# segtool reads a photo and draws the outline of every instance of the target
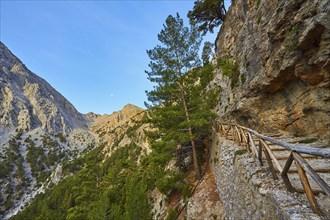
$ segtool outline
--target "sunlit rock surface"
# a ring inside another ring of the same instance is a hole
[[[238,84],[232,88],[229,77],[223,75],[219,69],[213,84],[221,87],[221,100],[217,111],[222,121],[233,121],[263,131],[276,132],[280,131],[296,136],[312,136],[327,138],[330,134],[330,119],[329,115],[330,109],[330,83],[329,79],[330,65],[330,2],[326,0],[311,0],[307,1],[299,0],[288,1],[244,0],[236,0],[227,13],[225,22],[221,29],[216,42],[216,57],[227,56],[236,61],[239,71]]]

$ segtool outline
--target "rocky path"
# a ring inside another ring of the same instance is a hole
[[[323,180],[330,186],[330,158],[326,158],[322,157],[305,154],[301,154],[302,157]],[[319,140],[303,137],[284,137],[278,134],[267,134],[267,136],[274,138],[274,139],[288,143],[294,146],[301,146],[315,148],[329,148],[327,141],[317,141]],[[308,180],[311,187],[316,197],[317,202],[324,216],[328,216],[330,219],[330,198],[326,196],[320,187],[311,177],[307,175]],[[266,141],[269,147],[273,153],[278,162],[281,167],[284,167],[288,158],[290,154],[290,151],[282,147]],[[304,193],[304,189],[297,168],[296,164],[293,162],[288,172],[288,177],[291,183],[295,190],[299,192]],[[267,158],[266,158],[265,154],[262,154],[262,160],[263,166],[268,166]],[[278,170],[274,160],[272,160],[273,166],[279,178],[280,178],[280,171]],[[235,141],[235,139],[231,133],[226,138],[232,141]],[[254,138],[255,143],[258,143],[259,139]],[[306,197],[305,193],[300,195],[303,197]]]
[[[330,159],[306,154],[301,154],[301,155],[323,180],[324,179],[327,184],[330,185]],[[327,143],[322,141],[318,142],[314,139],[302,138],[282,137],[278,135],[274,134],[267,135],[276,139],[284,142],[289,143],[295,146],[301,146],[315,148],[323,148],[327,147]],[[284,166],[290,154],[290,151],[284,148],[268,142],[267,143],[282,167]],[[292,184],[298,191],[302,191],[303,187],[298,174],[297,168],[295,163],[292,163],[288,173],[289,178]],[[322,191],[317,183],[311,178],[309,178],[309,182],[314,192],[318,192]],[[263,164],[267,165],[267,159],[263,153],[262,158]],[[229,136],[229,139],[233,140],[233,136]],[[276,164],[275,166],[273,159],[272,161],[275,169],[276,169]],[[257,144],[258,139],[254,139]],[[279,170],[276,170],[278,174],[279,174]],[[305,143],[307,142],[313,142],[311,143]]]

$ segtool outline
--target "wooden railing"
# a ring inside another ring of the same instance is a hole
[[[276,140],[270,137],[261,134],[249,128],[233,124],[218,122],[215,127],[215,130],[227,137],[231,134],[233,140],[244,146],[248,152],[253,154],[263,166],[262,155],[264,153],[267,162],[273,178],[278,179],[277,173],[279,173],[288,191],[293,192],[304,192],[314,212],[321,216],[321,211],[318,205],[313,191],[307,178],[306,173],[315,181],[326,195],[330,197],[330,187],[317,173],[304,158],[305,157],[313,157],[330,158],[330,149],[314,148],[303,146],[296,146],[282,141]],[[303,191],[293,187],[288,176],[288,172],[294,160],[303,187]],[[272,148],[268,145],[273,144],[282,147],[290,152],[286,158],[280,158],[286,160],[285,165],[281,166],[277,157],[276,158]],[[307,155],[303,157],[302,154]]]

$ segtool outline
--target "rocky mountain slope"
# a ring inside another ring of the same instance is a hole
[[[312,136],[326,138],[330,136],[330,119],[329,115],[330,109],[330,83],[329,79],[330,67],[329,57],[330,53],[330,2],[326,0],[311,0],[307,1],[299,0],[290,1],[242,0],[236,0],[229,10],[216,42],[216,52],[218,59],[222,59],[222,65],[219,69],[214,84],[221,87],[221,102],[218,108],[218,113],[222,121],[232,121],[261,131],[272,132],[282,132],[295,136]],[[226,74],[222,69],[228,68],[235,70],[233,74]]]
[[[0,177],[1,175],[0,184],[1,191],[0,202],[0,215],[10,215],[17,212],[21,207],[35,196],[37,191],[43,191],[46,187],[45,182],[50,175],[62,160],[70,160],[78,155],[88,146],[93,146],[96,142],[94,135],[88,130],[90,123],[89,118],[78,112],[73,105],[43,79],[33,73],[16,57],[10,51],[1,41],[0,43]]]
[[[100,166],[108,160],[118,159],[118,152],[125,151],[123,161],[127,156],[128,151],[134,153],[135,157],[128,160],[138,164],[143,155],[148,155],[151,151],[144,132],[150,127],[140,121],[147,115],[140,107],[129,104],[122,109],[109,115],[99,115],[94,113],[82,114],[77,111],[74,106],[44,80],[28,70],[20,60],[12,54],[2,42],[0,48],[0,102],[1,106],[0,113],[1,117],[0,126],[1,137],[0,154],[0,186],[1,190],[0,205],[0,218],[7,219],[24,209],[32,202],[37,195],[51,189],[58,184],[64,182],[69,177],[82,170],[81,164],[88,155],[93,155],[93,159],[100,159]],[[91,171],[89,168],[84,170]]]
[[[129,144],[134,143],[142,147],[146,152],[150,152],[150,148],[145,137],[145,130],[149,130],[149,125],[141,123],[142,118],[147,114],[142,108],[135,106],[131,104],[127,104],[122,109],[111,114],[98,115],[93,113],[88,113],[87,116],[91,119],[91,124],[90,131],[97,135],[100,143],[104,143],[105,145],[104,151],[107,151],[106,157],[109,157],[114,150],[121,147]],[[137,135],[132,140],[132,134],[134,129]],[[135,125],[138,121],[139,126]]]
[[[28,131],[38,128],[42,128],[45,132],[52,133],[57,133],[61,132],[64,136],[76,128],[87,129],[89,122],[87,118],[76,110],[74,106],[44,80],[28,70],[22,62],[10,52],[3,43],[0,43],[0,86],[1,90],[0,97],[1,104],[0,115],[0,133],[2,137],[7,133],[16,129]]]
[[[106,215],[116,219],[124,214],[121,211],[122,204],[117,204],[125,201],[125,197],[129,195],[136,196],[128,191],[134,190],[137,194],[137,190],[125,181],[134,181],[134,175],[140,173],[136,171],[139,169],[140,159],[143,155],[147,155],[150,150],[145,137],[145,130],[148,129],[141,121],[145,113],[142,109],[133,105],[129,104],[121,110],[110,115],[99,115],[92,113],[87,114],[92,122],[91,130],[94,131],[100,142],[98,146],[71,161],[64,162],[61,174],[62,181],[47,192],[39,197],[23,212],[12,218],[17,219],[22,219],[31,218],[31,212],[34,212],[33,216],[43,219],[47,219],[56,216],[57,219],[84,219],[87,215],[89,219],[94,219],[100,216]],[[140,198],[141,195],[135,194]]]

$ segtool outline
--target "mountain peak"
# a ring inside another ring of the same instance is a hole
[[[33,73],[0,41],[0,101],[2,99],[3,107],[0,111],[1,118],[0,121],[0,131],[10,132],[18,128],[22,130],[27,131],[40,127],[46,132],[51,133],[61,132],[66,135],[75,128],[80,128],[87,129],[88,125],[88,119],[76,110],[74,106],[63,96],[57,91],[45,80]]]
[[[133,117],[144,110],[144,109],[141,108],[132,104],[126,104],[122,109],[118,111],[114,111],[113,113],[109,115],[107,114],[101,115],[93,113],[88,113],[87,115],[92,122],[94,128],[105,127],[105,125],[109,129],[111,129],[121,125],[125,123]]]
[[[138,110],[142,111],[145,110],[135,105],[129,103],[127,104],[123,107],[121,111],[126,110]]]

